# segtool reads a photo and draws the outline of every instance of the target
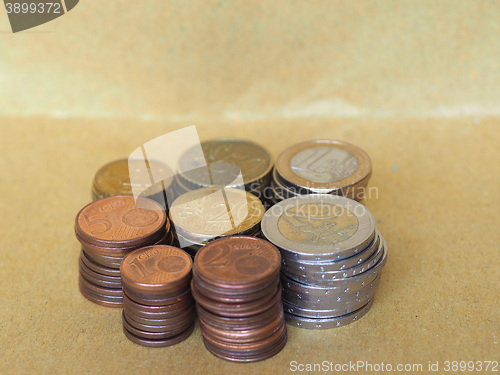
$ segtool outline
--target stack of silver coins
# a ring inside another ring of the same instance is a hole
[[[387,260],[387,245],[375,226],[374,217],[365,206],[349,198],[326,194],[314,194],[290,198],[277,203],[266,212],[261,223],[263,236],[280,249],[282,256],[282,273],[283,301],[287,322],[300,327],[314,329],[323,329],[337,327],[353,322],[366,314],[372,305],[382,270]]]
[[[204,245],[217,238],[234,235],[259,236],[261,232],[260,223],[265,211],[263,204],[256,196],[244,190],[233,188],[226,188],[218,190],[211,188],[202,188],[185,193],[176,199],[170,208],[169,216],[175,227],[177,241],[184,250],[193,256]]]
[[[288,148],[278,157],[273,173],[271,185],[272,193],[270,198],[273,203],[286,199],[306,194],[329,194],[343,196],[360,201],[365,197],[366,188],[372,172],[371,161],[367,153],[358,147],[345,142],[330,140],[314,140],[301,143]]]
[[[270,183],[273,165],[273,160],[269,152],[261,146],[251,141],[231,138],[222,138],[202,142],[201,147],[193,147],[189,149],[180,157],[174,184],[176,197],[193,190],[209,187],[219,188],[223,187],[244,189],[260,198],[264,196],[264,190]]]

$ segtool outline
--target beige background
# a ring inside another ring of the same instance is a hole
[[[440,361],[442,371],[445,360],[499,360],[499,234],[500,84],[500,1],[230,1],[170,2],[149,0],[141,2],[83,0],[72,12],[48,24],[13,36],[1,4],[0,15],[0,373],[112,373],[288,373],[291,360],[301,363],[365,361],[372,363],[423,363]],[[73,220],[78,210],[90,200],[90,183],[97,168],[108,161],[126,156],[142,143],[170,131],[195,123],[202,139],[224,136],[237,136],[255,140],[272,150],[275,157],[286,147],[306,139],[327,138],[349,141],[367,150],[375,167],[370,185],[377,188],[379,194],[366,201],[389,245],[389,257],[373,308],[362,320],[343,328],[318,332],[289,327],[290,341],[284,350],[270,360],[250,365],[232,364],[215,358],[204,349],[198,328],[188,340],[172,348],[148,349],[130,343],[121,332],[120,311],[96,306],[79,295],[77,284],[78,245],[73,233]]]

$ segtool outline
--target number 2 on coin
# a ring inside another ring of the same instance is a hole
[[[223,267],[228,265],[230,261],[229,259],[223,259],[229,252],[229,248],[225,246],[224,247],[220,246],[213,248],[213,251],[211,248],[207,254],[208,257],[215,249],[217,253],[213,259],[208,262],[207,266],[218,267]]]

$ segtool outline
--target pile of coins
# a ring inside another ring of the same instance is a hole
[[[194,256],[199,249],[211,240],[220,237],[234,235],[258,236],[260,232],[260,222],[265,212],[265,208],[259,199],[251,193],[235,188],[225,188],[217,191],[211,188],[203,188],[188,192],[176,199],[170,208],[169,217],[175,226],[177,239],[182,247],[189,253]]]
[[[196,254],[193,271],[192,292],[196,301],[201,330],[206,348],[214,355],[229,361],[250,362],[266,359],[276,354],[285,346],[287,339],[287,332],[281,299],[281,291],[279,278],[281,257],[277,248],[265,240],[243,236],[235,236],[218,239],[205,246]]]
[[[120,263],[127,254],[136,249],[153,244],[170,244],[174,240],[170,228],[170,223],[165,212],[159,204],[147,198],[139,198],[137,204],[132,196],[114,196],[95,201],[86,206],[77,214],[75,222],[75,231],[76,237],[81,244],[81,250],[79,264],[79,285],[81,293],[91,301],[105,306],[116,307],[121,307],[123,302],[122,284],[120,276]]]
[[[268,210],[262,219],[262,232],[264,237],[280,249],[282,257],[282,271],[283,301],[287,321],[299,327],[318,329],[338,327],[352,322],[362,317],[371,307],[382,270],[387,260],[387,245],[375,226],[374,218],[365,206],[351,199],[327,194],[297,196],[281,201]]]
[[[100,168],[96,173],[92,184],[91,193],[92,200],[96,200],[108,197],[120,195],[133,195],[134,190],[141,192],[140,196],[154,200],[164,207],[167,195],[173,194],[172,185],[172,172],[167,166],[157,161],[148,160],[146,164],[145,160],[121,159],[109,163]],[[130,170],[134,173],[133,179],[135,185],[135,189],[132,188],[132,184],[130,178]],[[154,183],[150,180],[153,175],[158,182]]]
[[[360,201],[365,197],[366,187],[371,176],[372,171],[370,158],[363,150],[353,145],[343,142],[331,140],[314,140],[295,145],[282,152],[277,160],[273,173],[273,178],[271,184],[272,191],[271,200],[274,203],[290,198],[305,194],[330,194],[348,197]]]
[[[201,148],[195,147],[188,149],[180,159],[175,180],[175,189],[178,196],[192,190],[208,187],[216,187],[239,188],[250,192],[259,197],[263,197],[264,189],[269,185],[273,163],[270,153],[263,147],[250,141],[231,138],[223,138],[201,142]]]
[[[176,247],[161,245],[155,245],[136,250],[126,256],[121,265],[121,275],[123,284],[124,300],[123,313],[122,317],[124,334],[132,341],[143,346],[154,347],[162,347],[176,344],[189,337],[193,330],[196,314],[194,303],[190,289],[190,285],[192,274],[192,261],[190,256],[182,250]]]

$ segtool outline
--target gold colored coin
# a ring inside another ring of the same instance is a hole
[[[130,171],[134,172],[134,187],[136,191],[142,191],[142,196],[148,197],[162,193],[163,189],[170,188],[172,172],[166,165],[156,161],[148,161],[147,166],[143,160],[135,160],[121,159],[109,163],[100,168],[97,172],[95,176],[92,188],[92,193],[93,199],[119,195],[133,195],[133,188],[130,179]],[[151,176],[154,176],[154,181],[151,180]]]
[[[175,200],[173,204],[170,208],[170,215],[171,219],[178,229],[181,228],[183,237],[194,235],[205,236],[232,235],[247,231],[259,224],[265,211],[264,207],[257,197],[243,190],[230,188],[216,190],[209,188],[202,188],[184,194]]]

